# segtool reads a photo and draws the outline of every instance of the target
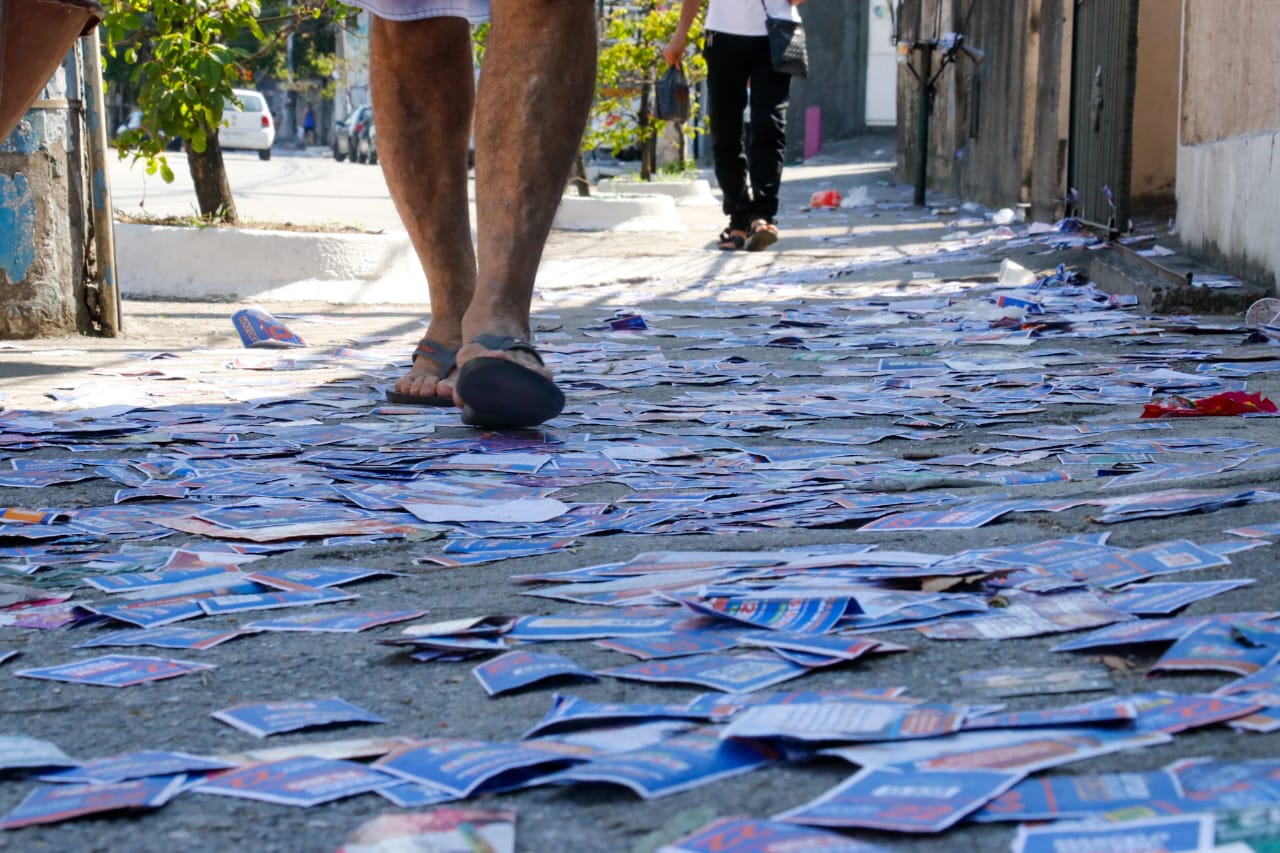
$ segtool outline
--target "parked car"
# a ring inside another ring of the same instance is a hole
[[[356,108],[345,118],[335,123],[332,151],[335,160],[341,162],[349,159],[353,162],[367,162],[371,149],[369,138],[373,123],[372,106],[366,105]],[[376,148],[374,155],[376,163]]]
[[[262,160],[270,160],[276,132],[273,120],[264,97],[256,91],[243,89],[232,89],[239,105],[230,99],[225,103],[223,117],[224,125],[219,131],[219,141],[223,149],[241,149],[256,150]]]

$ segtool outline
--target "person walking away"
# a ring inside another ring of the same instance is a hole
[[[315,117],[312,107],[308,105],[304,115],[304,121],[303,125],[304,133],[304,145],[310,146],[315,144]]]
[[[729,218],[728,227],[719,235],[719,249],[758,251],[773,245],[779,237],[776,221],[786,144],[786,122],[792,76],[773,69],[765,18],[784,17],[799,21],[797,6],[805,0],[682,0],[678,29],[664,50],[665,61],[673,67],[681,64],[693,21],[706,5],[704,53],[707,64],[708,106],[715,173],[723,196],[723,211]],[[744,140],[744,114],[749,102],[751,131],[749,143]]]
[[[497,429],[535,426],[560,414],[565,399],[531,341],[530,308],[537,269],[587,121],[596,77],[596,12],[593,0],[356,0],[371,14],[371,95],[379,127],[379,156],[391,195],[413,243],[428,282],[432,316],[409,370],[386,394],[392,403],[460,406],[464,424]],[[473,243],[468,212],[468,152],[474,111],[477,241]],[[476,85],[470,24],[491,20],[484,62]]]

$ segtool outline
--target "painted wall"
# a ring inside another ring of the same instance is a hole
[[[1136,209],[1172,202],[1176,180],[1178,125],[1178,68],[1181,39],[1181,0],[1142,0],[1139,19],[1138,60],[1135,90],[1133,130],[1133,156],[1130,195]]]
[[[1274,0],[1185,0],[1180,139],[1177,166],[1177,213],[1182,243],[1228,270],[1275,289],[1280,281],[1280,240],[1276,237],[1280,214],[1280,56],[1274,49],[1280,42],[1280,14],[1276,13]]]
[[[800,8],[805,26],[810,68],[809,79],[795,79],[792,86],[790,110],[788,115],[787,160],[801,159],[805,149],[806,112],[809,107],[820,107],[822,115],[822,138],[828,140],[848,138],[865,131],[868,8],[865,0],[825,0],[804,4]]]
[[[66,69],[79,67],[71,59],[57,73],[9,138],[0,142],[0,339],[14,339],[75,332],[82,310],[77,301],[84,261],[84,234],[69,214],[72,201],[82,205],[84,198],[73,183],[81,174],[78,163],[70,159],[80,157],[78,126],[72,127],[65,104],[69,91],[76,92],[74,75],[70,86]]]

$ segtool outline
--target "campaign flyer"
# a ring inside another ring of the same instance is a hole
[[[552,707],[540,722],[522,736],[526,739],[539,735],[545,735],[560,731],[593,727],[613,726],[620,723],[665,720],[703,721],[709,719],[706,713],[691,710],[681,705],[669,705],[626,703],[597,703],[570,695],[554,694]]]
[[[163,805],[182,790],[185,780],[183,776],[156,777],[102,785],[56,785],[42,786],[33,791],[14,809],[0,821],[0,829],[8,830],[39,824],[53,823],[90,815],[128,809],[156,808]]]
[[[107,687],[123,687],[185,675],[194,672],[213,669],[214,665],[187,661],[137,656],[109,655],[82,661],[50,667],[15,671],[16,675],[25,677]]]
[[[807,741],[888,741],[935,737],[959,731],[968,712],[966,706],[932,705],[906,705],[886,702],[849,701],[811,704],[766,704],[747,708],[734,717],[722,734],[727,738],[783,738]]]
[[[220,774],[196,786],[193,790],[202,793],[242,798],[301,807],[308,807],[372,791],[399,783],[396,778],[353,761],[302,756],[250,766]]]
[[[247,626],[246,630],[259,631],[281,631],[349,633],[357,633],[371,628],[417,618],[425,614],[422,610],[406,611],[369,611],[330,613],[305,613],[286,617],[257,621]]]
[[[1113,685],[1109,671],[1103,665],[1083,665],[1075,667],[1049,668],[1006,668],[968,671],[960,673],[960,681],[965,687],[979,690],[988,696],[997,697],[1099,691],[1112,689]]]
[[[1051,776],[1028,779],[987,804],[973,819],[980,822],[1057,820],[1065,818],[1088,818],[1123,809],[1139,807],[1150,813],[1178,814],[1184,811],[1184,794],[1173,772],[1153,771],[1100,774]]]
[[[817,829],[746,817],[723,817],[692,833],[660,848],[656,853],[889,853],[887,848]]]
[[[356,723],[385,723],[385,720],[340,698],[333,697],[324,699],[255,703],[248,703],[212,712],[214,718],[259,737],[311,728]]]
[[[449,792],[458,798],[464,798],[484,788],[500,788],[507,774],[521,775],[537,768],[554,769],[566,761],[562,756],[516,744],[486,742],[477,740],[432,738],[393,753],[375,763],[375,767],[399,778]]]
[[[739,693],[760,690],[806,674],[809,669],[769,653],[760,655],[750,654],[735,656],[708,655],[670,660],[659,660],[598,671],[599,674],[621,679],[666,683],[691,683],[730,693]]]
[[[42,781],[75,784],[107,784],[150,777],[188,775],[226,770],[237,765],[231,762],[178,752],[142,751],[90,761],[81,766],[39,776]]]
[[[70,758],[55,744],[27,736],[0,734],[0,771],[31,768],[65,768],[79,766],[80,763]]]
[[[869,767],[809,803],[774,816],[773,820],[809,825],[839,827],[857,827],[901,832],[934,833],[943,831],[1003,793],[1023,778],[1023,773],[987,770],[944,772],[916,771],[890,767]]]
[[[549,783],[576,782],[602,782],[624,786],[647,800],[680,792],[724,778],[747,772],[783,758],[782,752],[764,743],[741,740],[722,740],[715,729],[706,727],[685,732],[646,748],[600,757],[570,768],[545,779]]]
[[[1214,849],[1214,816],[1201,814],[1112,822],[1108,821],[1086,822],[1058,822],[1048,826],[1019,826],[1010,853],[1061,853],[1065,851],[1133,851],[1137,853],[1200,853]]]
[[[598,677],[572,660],[561,655],[549,653],[537,653],[515,650],[488,661],[473,669],[473,673],[490,697],[517,690],[539,682],[551,679],[574,679],[596,681]]]
[[[419,851],[423,853],[515,853],[516,811],[508,809],[471,809],[444,807],[423,812],[382,814],[362,824],[335,853],[393,853],[397,851]]]

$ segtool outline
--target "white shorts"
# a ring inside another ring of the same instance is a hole
[[[490,0],[349,0],[355,5],[361,6],[374,15],[389,20],[414,20],[435,17],[459,17],[467,19],[473,24],[487,22],[490,17]]]

